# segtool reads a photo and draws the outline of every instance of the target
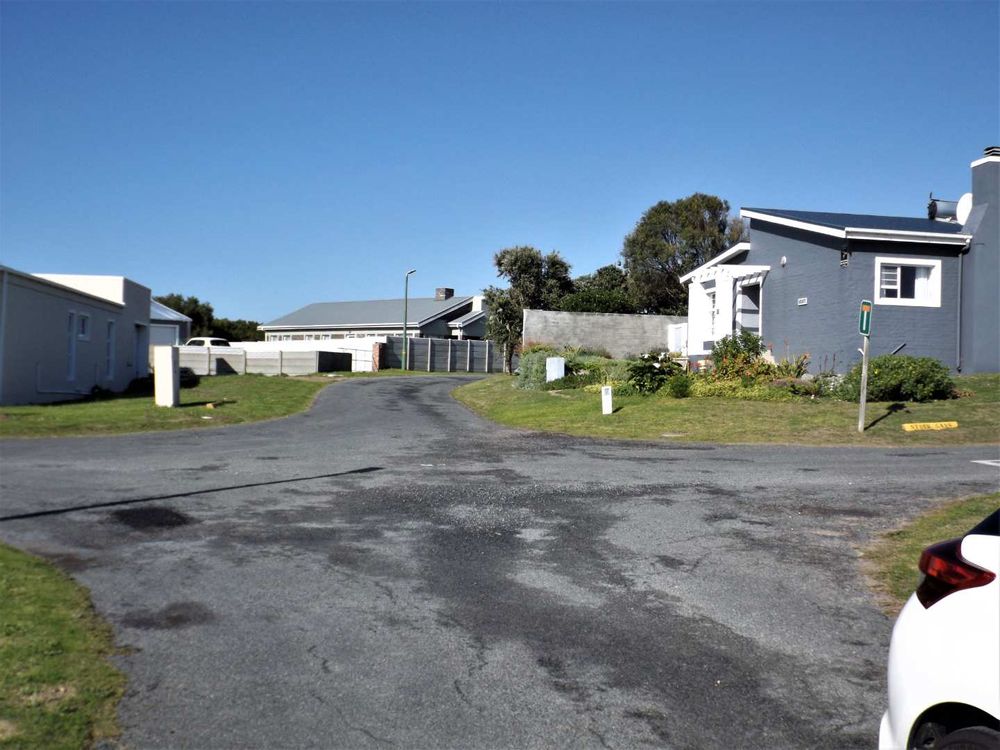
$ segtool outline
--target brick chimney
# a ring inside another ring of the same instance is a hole
[[[450,299],[454,296],[454,288],[436,288],[435,295],[435,301],[442,301]]]

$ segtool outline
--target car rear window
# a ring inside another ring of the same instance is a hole
[[[992,536],[1000,536],[1000,508],[972,529],[969,534]]]

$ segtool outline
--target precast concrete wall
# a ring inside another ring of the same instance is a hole
[[[189,369],[198,375],[247,374],[282,375],[306,375],[318,372],[352,371],[352,358],[350,352],[306,351],[247,351],[231,347],[179,347],[179,367]]]
[[[477,372],[482,373],[503,372],[502,351],[492,341],[425,338],[409,337],[408,370],[443,372]],[[401,337],[387,337],[381,365],[383,369],[402,367],[403,350],[405,340]],[[517,366],[516,356],[513,367]]]
[[[523,340],[524,345],[547,344],[559,347],[571,346],[606,351],[616,358],[624,358],[650,351],[667,351],[671,349],[671,327],[688,322],[686,316],[639,315],[546,311],[525,309],[524,313]]]

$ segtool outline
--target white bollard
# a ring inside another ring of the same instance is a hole
[[[546,357],[546,382],[550,382],[554,380],[560,379],[565,376],[565,358],[561,357]]]
[[[154,398],[156,406],[175,407],[179,405],[179,352],[177,347],[169,346],[155,346],[154,351]]]
[[[602,415],[608,415],[613,413],[612,388],[611,386],[604,386],[601,388],[602,406]]]

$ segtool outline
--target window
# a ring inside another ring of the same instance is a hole
[[[711,291],[707,293],[710,312],[710,327],[711,337],[714,337],[715,333],[717,313],[716,302],[716,291]]]
[[[875,301],[881,305],[940,307],[941,301],[941,259],[927,259],[875,257]]]
[[[86,314],[79,314],[77,324],[77,338],[88,342],[90,338],[90,316]]]
[[[68,312],[67,325],[67,380],[71,381],[75,380],[76,368],[76,360],[77,324],[75,312]]]
[[[106,324],[105,366],[105,377],[110,380],[114,378],[115,360],[115,321],[109,320]]]

